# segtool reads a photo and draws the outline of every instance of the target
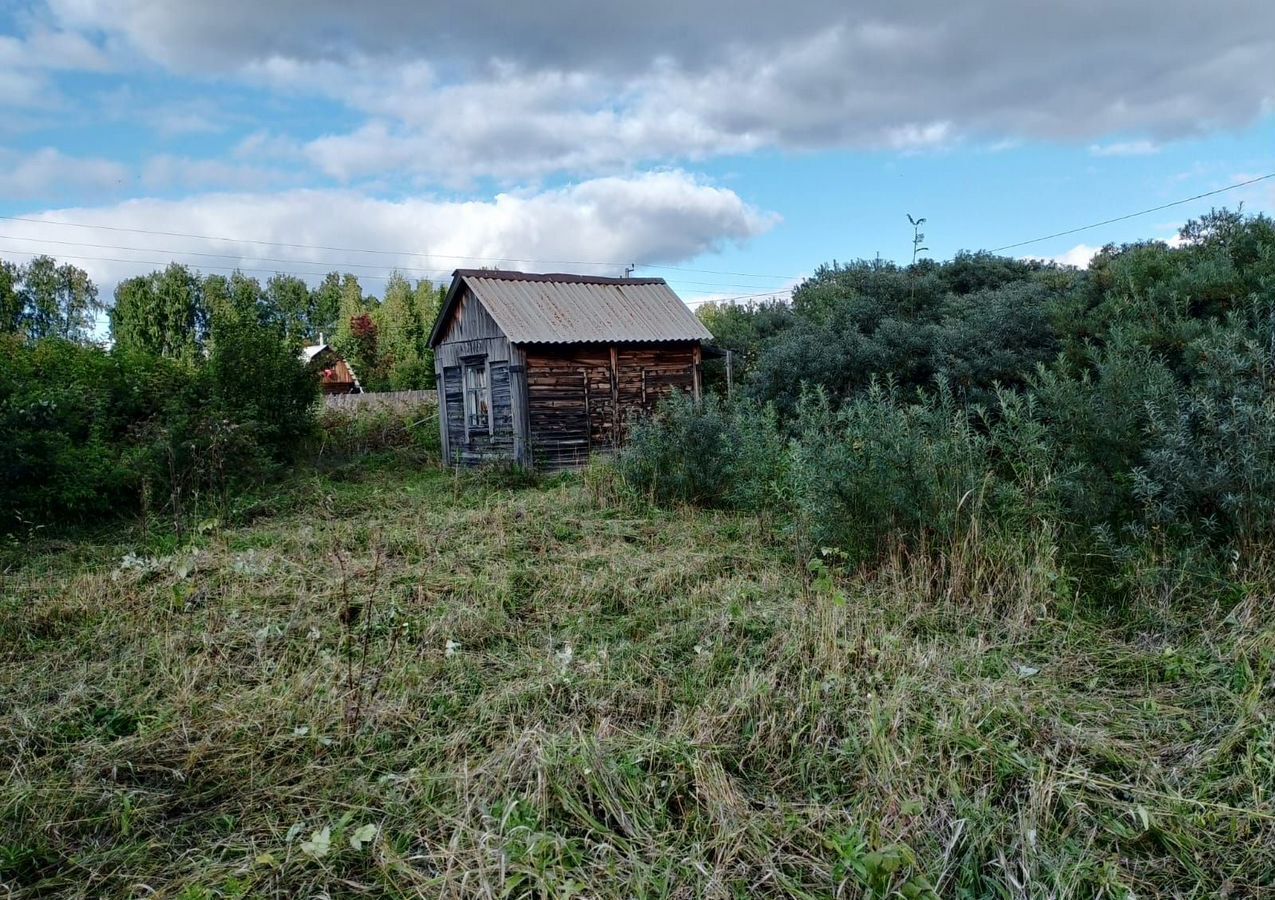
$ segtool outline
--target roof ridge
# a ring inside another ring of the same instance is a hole
[[[453,274],[453,278],[483,278],[519,281],[594,284],[639,285],[666,284],[665,278],[659,277],[640,278],[599,276],[575,273],[535,273],[513,270],[483,269],[456,269]]]

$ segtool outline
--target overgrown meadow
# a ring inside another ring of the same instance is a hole
[[[252,475],[179,491],[180,508],[153,495],[108,517],[15,524],[0,558],[0,890],[14,896],[161,896],[1087,898],[1270,896],[1275,879],[1275,648],[1271,449],[1275,444],[1275,235],[1269,221],[1222,213],[1185,227],[1182,245],[1110,248],[1085,273],[977,255],[901,269],[867,263],[827,267],[799,289],[791,306],[712,310],[705,316],[720,341],[739,350],[733,398],[666,405],[619,458],[552,479],[506,470],[458,474],[438,467],[436,422],[427,411],[322,417]],[[121,455],[138,467],[121,492],[161,483],[163,457]],[[54,418],[36,420],[72,450],[80,438]],[[216,409],[218,378],[195,382]]]
[[[390,459],[345,464],[288,485],[251,525],[203,530],[181,545],[140,547],[136,535],[46,546],[11,562],[3,583],[0,742],[7,763],[0,793],[0,873],[14,896],[578,896],[1259,896],[1275,871],[1269,573],[1246,571],[1211,603],[1165,608],[1153,597],[1118,615],[1086,605],[1056,564],[973,540],[942,555],[895,550],[869,572],[849,577],[795,562],[789,543],[753,515],[649,508],[607,469],[531,486],[443,473]]]

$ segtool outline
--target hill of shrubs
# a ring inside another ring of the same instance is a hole
[[[1185,224],[1173,246],[1158,241],[1103,249],[1084,271],[975,253],[906,267],[870,262],[827,265],[795,290],[791,304],[710,307],[701,314],[721,345],[735,350],[743,370],[732,402],[673,403],[655,420],[639,424],[621,464],[630,482],[657,499],[765,512],[790,529],[813,555],[823,548],[848,565],[874,559],[897,543],[945,552],[976,535],[982,542],[1019,545],[1025,540],[1062,559],[1070,576],[1098,576],[1102,596],[1115,596],[1132,584],[1170,591],[1197,575],[1206,585],[1265,558],[1275,537],[1275,227],[1270,218],[1219,211]]]

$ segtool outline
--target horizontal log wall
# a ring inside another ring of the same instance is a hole
[[[660,400],[676,390],[695,391],[695,348],[687,343],[651,346],[613,346],[525,347],[531,454],[537,468],[558,469],[582,464],[593,451],[611,451],[624,442],[627,421],[634,414],[652,411]]]

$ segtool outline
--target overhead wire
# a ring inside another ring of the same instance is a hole
[[[174,258],[183,257],[242,260],[250,262],[273,262],[291,265],[318,266],[334,269],[368,269],[385,272],[386,266],[345,261],[264,256],[248,257],[234,253],[220,253],[170,248],[129,246],[118,244],[103,244],[81,241],[70,241],[21,235],[0,234],[0,239],[39,244],[48,244],[104,250],[119,250],[141,253],[171,254]],[[397,265],[391,271],[391,275],[367,275],[374,278],[390,278],[394,270],[422,275],[436,281],[450,280],[451,270]],[[756,286],[744,284],[678,279],[680,284],[714,288],[713,294],[723,288],[749,289]],[[68,254],[62,254],[70,258],[125,262],[135,261],[91,256],[72,257]],[[140,265],[165,265],[146,260],[136,260]],[[710,293],[701,291],[689,291],[693,293]],[[271,271],[264,268],[255,271]],[[216,266],[206,265],[210,269]],[[305,272],[310,275],[317,273]]]
[[[1135,212],[1107,219],[1087,225],[1072,228],[1039,237],[1013,243],[994,248],[988,252],[995,253],[1085,231],[1145,215],[1237,189],[1267,180],[1275,177],[1275,171],[1232,184],[1228,186]]]
[[[57,258],[82,261],[98,261],[135,264],[146,266],[165,267],[172,261],[129,259],[114,257],[67,254],[59,253]],[[257,268],[245,266],[223,266],[207,264],[201,268],[232,272],[237,271],[270,274],[286,274],[316,276],[326,275],[330,271],[283,272],[276,268]],[[3,248],[2,252],[34,257],[46,255],[41,252],[8,248]],[[393,275],[381,275],[373,273],[364,273],[361,277],[383,280],[389,280]]]
[[[583,260],[542,259],[475,255],[448,254],[418,250],[350,247],[221,236],[188,232],[148,229],[27,216],[0,215],[0,220],[36,224],[193,239],[228,243],[316,250],[328,252],[361,253],[401,257],[408,256],[444,259],[546,265],[575,265],[622,268],[634,264],[630,262]],[[639,267],[696,273],[782,280],[795,278],[799,276],[700,269],[692,267],[650,264]]]
[[[227,237],[189,232],[160,230],[24,216],[0,215],[0,220],[44,225],[221,242],[233,244],[403,257],[544,265],[568,265],[627,268],[629,263],[448,254],[421,251],[352,247]],[[323,267],[326,271],[293,271],[240,265],[232,266],[202,264],[204,268],[221,270],[320,277],[335,268],[374,270],[360,273],[362,277],[389,281],[395,271],[416,273],[438,283],[445,282],[451,274],[449,270],[396,264],[388,274],[377,274],[386,267],[349,261],[316,260],[281,257],[246,257],[240,254],[103,244],[14,235],[0,235],[3,240],[143,253],[157,253],[208,259],[234,259],[251,262],[276,262],[280,264]],[[1210,197],[1275,178],[1272,172],[1209,191],[1149,208],[993,248],[988,252],[997,253],[1094,229]],[[678,284],[714,290],[684,289],[683,293],[711,295],[701,299],[688,301],[692,305],[791,295],[791,287],[722,297],[717,295],[721,288],[747,288],[753,285],[706,281],[693,281],[678,278]],[[641,264],[639,268],[746,278],[798,281],[804,276],[754,273],[660,264]],[[159,266],[168,265],[161,261],[77,254],[58,254],[68,259]],[[41,253],[9,248],[4,252],[36,257]]]

